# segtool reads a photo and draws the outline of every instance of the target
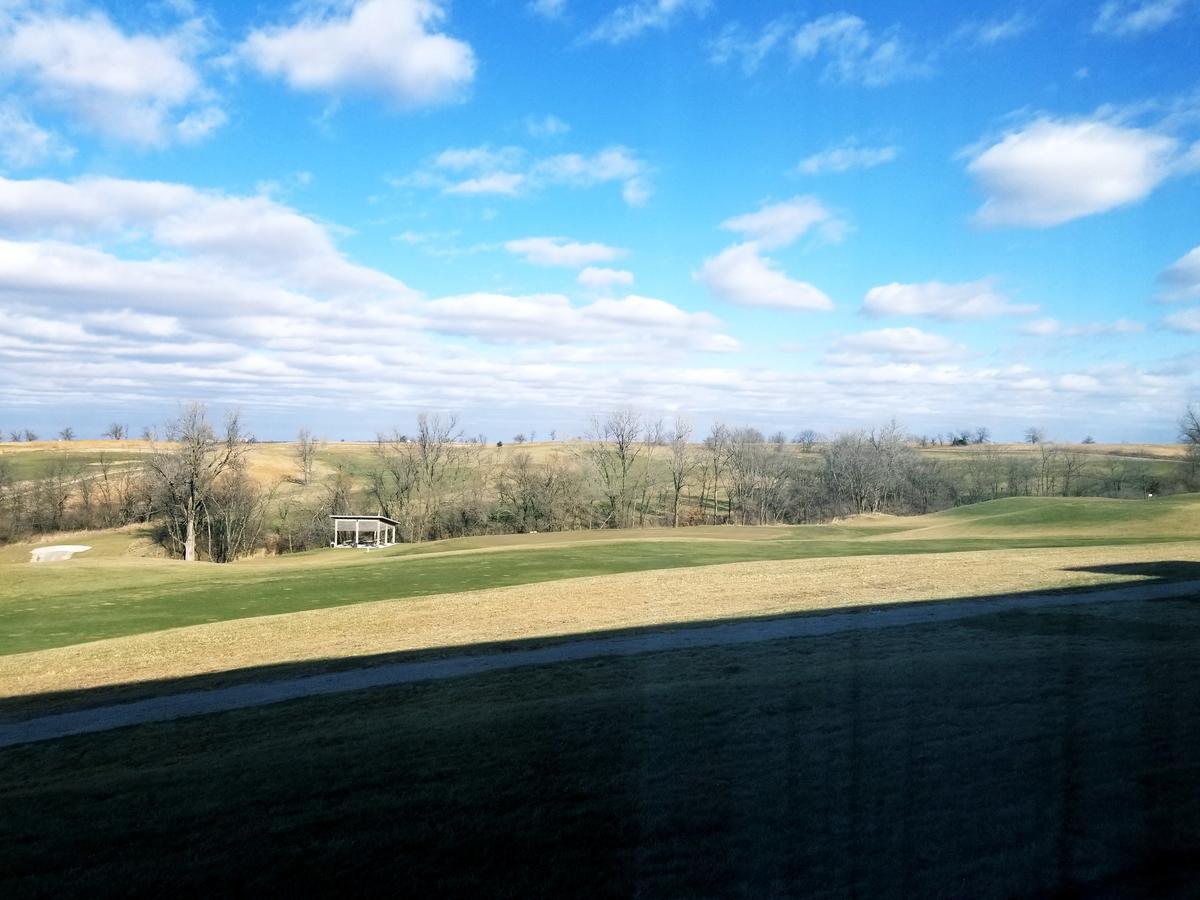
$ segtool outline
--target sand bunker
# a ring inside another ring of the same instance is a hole
[[[53,546],[41,547],[31,550],[32,562],[38,562],[57,561],[70,559],[74,554],[85,552],[93,548],[87,545],[55,545]]]

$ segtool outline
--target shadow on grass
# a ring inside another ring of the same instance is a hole
[[[537,667],[286,703],[0,750],[0,895],[173,894],[213,896],[248,894],[534,896],[1068,896],[1149,897],[1193,895],[1200,869],[1200,603],[1184,601],[1044,606],[925,626],[847,631],[806,640],[717,647]],[[1105,567],[1109,573],[1191,584],[1197,564]],[[263,679],[302,676],[312,667],[288,665],[230,674]],[[214,683],[207,677],[148,685],[155,690],[192,690]],[[526,643],[442,649],[457,654],[528,648]],[[373,657],[374,664],[415,659],[405,654]],[[363,659],[326,662],[360,667]],[[1057,592],[1066,601],[1083,588]]]
[[[835,607],[784,615],[746,616],[660,624],[654,626],[590,631],[506,641],[498,641],[253,666],[210,673],[0,699],[0,725],[41,716],[193,692],[200,692],[254,683],[282,681],[316,675],[461,657],[514,653],[574,643],[743,624],[806,620],[840,614],[867,616],[876,612],[921,608],[931,604],[983,604],[1048,597],[1072,598],[1104,591],[1124,591],[1142,586],[1195,582],[1200,587],[1200,563],[1184,559],[1071,567],[1063,570],[1123,577],[1137,581],[1057,588],[1005,594],[966,596],[951,600],[917,601]],[[1034,613],[1008,608],[988,617],[999,631],[1033,627],[1027,618]],[[1036,627],[1053,632],[1054,618],[1041,611]],[[1069,628],[1079,628],[1078,620],[1071,617]]]

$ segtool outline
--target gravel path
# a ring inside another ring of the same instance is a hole
[[[963,601],[932,601],[851,612],[817,614],[672,629],[598,639],[579,639],[532,649],[401,663],[167,695],[137,701],[40,717],[0,726],[0,748],[131,726],[272,704],[297,699],[388,686],[482,674],[495,671],[600,658],[838,634],[849,631],[952,622],[1006,611],[1075,606],[1096,603],[1178,598],[1200,595],[1200,580],[1167,584],[1157,583],[1071,594],[1027,595]]]

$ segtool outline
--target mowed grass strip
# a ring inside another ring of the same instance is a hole
[[[452,594],[373,602],[191,626],[0,657],[0,699],[26,698],[27,703],[3,703],[0,714],[43,715],[61,700],[94,706],[171,688],[170,681],[204,675],[208,685],[295,675],[324,668],[375,665],[419,652],[424,656],[484,652],[524,641],[564,640],[647,628],[701,624],[745,618],[854,609],[885,604],[1095,588],[1141,581],[1200,580],[1200,541],[1127,547],[1069,548],[755,562],[577,578]]]
[[[151,894],[167,883],[183,895],[270,892],[541,896],[1187,896],[1195,887],[1200,849],[1200,599],[1001,614],[952,625],[918,626],[819,638],[556,666],[298,702],[0,751],[0,892],[10,896],[108,891]]]
[[[371,554],[330,550],[221,566],[164,560],[83,557],[58,564],[9,564],[0,567],[0,655],[23,652],[178,627],[381,600],[445,594],[587,576],[756,561],[1051,547],[1080,547],[1176,541],[1200,536],[1200,497],[1191,495],[1161,501],[1063,501],[1092,511],[1054,525],[1055,500],[997,501],[976,506],[976,519],[967,517],[947,528],[944,513],[908,520],[908,532],[897,534],[895,520],[865,520],[857,529],[848,526],[741,529],[771,536],[765,540],[733,540],[674,537],[670,532],[655,540],[568,543],[499,550],[476,547],[479,552],[425,553],[404,552]],[[997,517],[1038,511],[1040,523],[993,534]]]

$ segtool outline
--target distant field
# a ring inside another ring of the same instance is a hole
[[[1200,495],[1184,495],[1147,501],[1038,498],[1000,500],[922,517],[856,519],[839,525],[766,528],[719,527],[698,529],[576,533],[465,539],[399,547],[377,552],[327,550],[220,565],[120,556],[120,542],[138,540],[133,531],[108,542],[94,559],[84,556],[62,564],[27,564],[29,546],[6,548],[0,557],[0,655],[185,626],[382,600],[444,594],[586,576],[743,562],[1051,547],[1094,547],[1197,540],[1200,535]]]

